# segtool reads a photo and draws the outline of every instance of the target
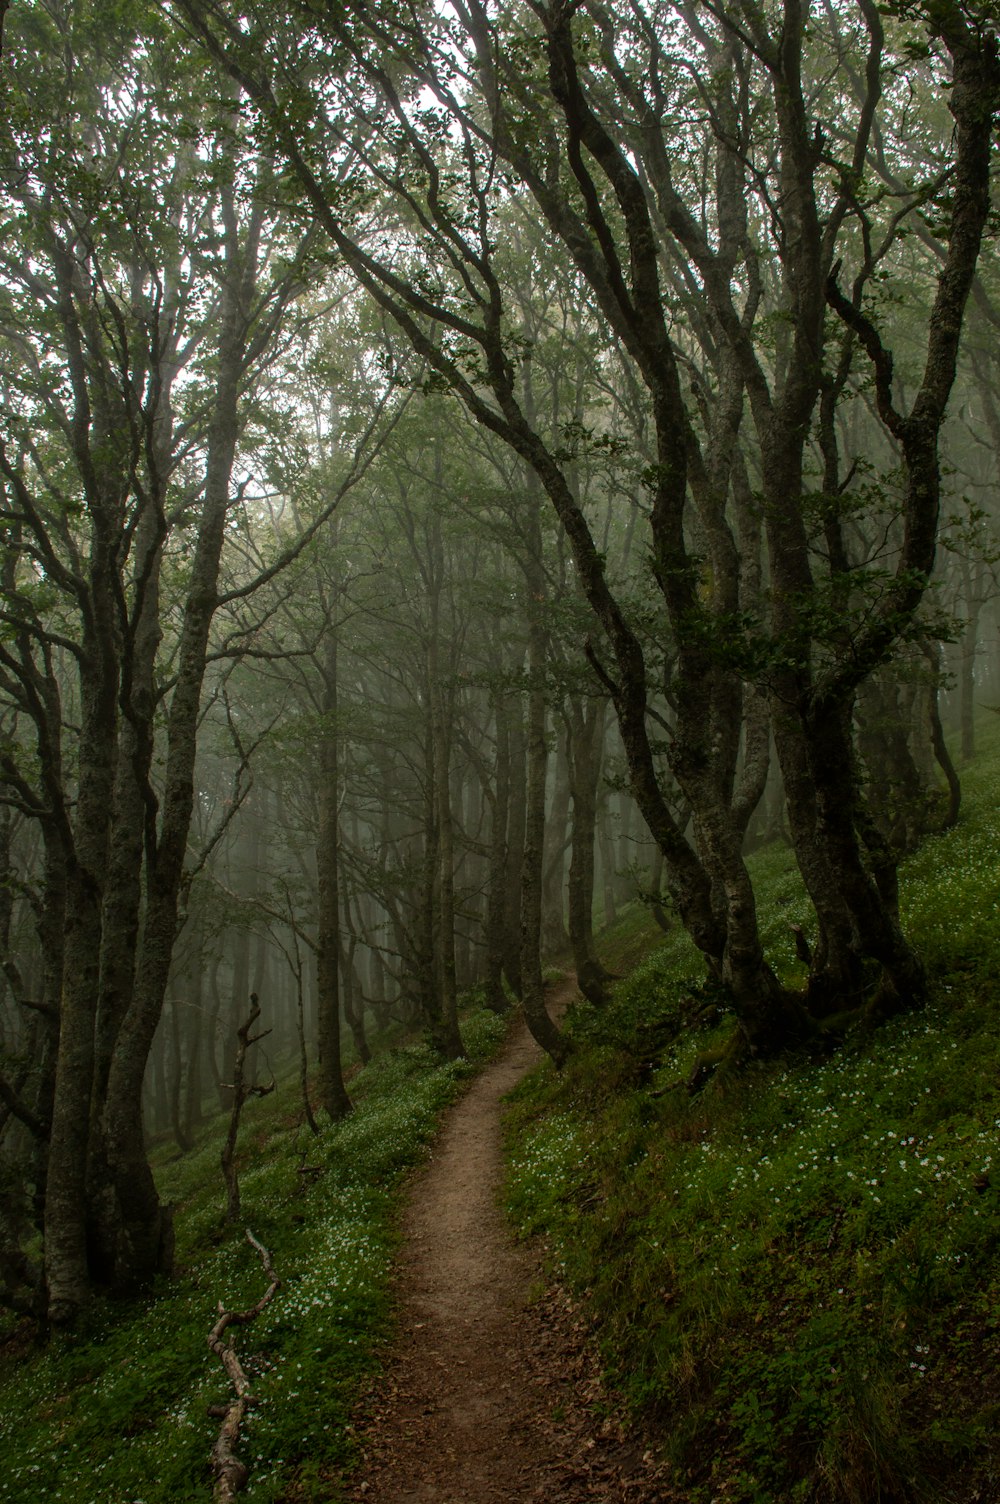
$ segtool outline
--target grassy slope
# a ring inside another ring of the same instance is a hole
[[[826,1059],[788,1058],[716,1080],[695,1098],[679,1087],[697,1054],[732,1026],[716,1016],[668,1041],[699,968],[680,935],[661,945],[626,979],[601,1017],[580,1007],[573,1024],[580,1047],[562,1076],[540,1070],[519,1089],[511,1112],[509,1206],[523,1232],[544,1232],[562,1277],[589,1295],[610,1371],[659,1432],[675,1464],[678,1497],[696,1504],[712,1501],[971,1501],[1000,1498],[1000,1168],[997,1131],[1000,1126],[1000,735],[966,777],[962,822],[954,833],[929,840],[904,873],[905,916],[933,974],[932,1000],[925,1010],[854,1038]],[[765,929],[789,977],[796,972],[790,922],[809,919],[789,854],[774,847],[757,857]],[[642,919],[614,945],[641,946]]]
[[[247,1501],[334,1499],[336,1473],[351,1459],[350,1413],[388,1322],[396,1198],[401,1174],[415,1160],[471,1065],[438,1067],[423,1046],[412,1046],[381,1058],[351,1082],[356,1110],[343,1125],[326,1127],[318,1140],[299,1128],[294,1080],[268,1098],[248,1104],[241,1129],[240,1176],[245,1221],[270,1250],[284,1287],[260,1319],[237,1338],[259,1401],[239,1451],[252,1470]],[[160,1166],[161,1194],[177,1202],[177,1276],[142,1301],[96,1304],[79,1331],[38,1352],[9,1332],[0,1355],[0,1500],[5,1504],[60,1500],[70,1504],[184,1504],[211,1496],[207,1457],[219,1427],[206,1408],[229,1398],[223,1368],[205,1346],[219,1299],[231,1308],[251,1306],[267,1287],[258,1258],[239,1229],[223,1229],[224,1190],[218,1164],[225,1123],[212,1124],[195,1153]],[[491,1014],[477,1011],[462,1023],[472,1061],[483,1061],[495,1048],[505,1027]],[[318,1178],[298,1174],[301,1162],[323,1167]]]

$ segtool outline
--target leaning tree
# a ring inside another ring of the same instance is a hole
[[[319,4],[231,8],[221,0],[177,0],[175,11],[240,86],[330,242],[378,304],[394,316],[443,385],[529,464],[560,518],[602,636],[589,650],[614,702],[635,796],[666,860],[673,899],[694,941],[728,991],[752,1049],[779,1042],[811,1023],[801,1002],[780,987],[761,946],[753,889],[741,855],[747,810],[757,791],[747,711],[762,696],[781,765],[795,852],[817,916],[809,990],[811,1012],[920,998],[923,969],[899,922],[894,862],[867,811],[851,739],[856,690],[912,630],[935,563],[940,493],[939,442],[966,306],[988,217],[991,151],[1000,77],[991,7],[948,0],[930,5],[718,5],[490,4],[461,0],[433,11],[406,3],[348,11]],[[642,392],[654,453],[646,472],[649,561],[671,650],[668,720],[653,719],[647,653],[610,579],[564,459],[532,422],[524,341],[508,279],[502,224],[512,205],[541,216]],[[857,564],[842,545],[851,467],[830,451],[822,401],[845,367],[874,389],[878,417],[902,471],[889,560]],[[930,206],[945,226],[921,377],[906,402],[894,378],[890,334],[871,289],[891,272],[900,231]],[[676,817],[652,752],[653,726],[667,735],[670,767],[691,815],[690,837]],[[929,103],[920,126],[934,169],[914,161],[904,100],[912,77]],[[695,393],[687,360],[692,341],[710,354]],[[810,471],[824,447],[832,491],[811,485]],[[897,186],[887,193],[871,165],[890,161]],[[755,517],[764,531],[765,572],[755,570]]]

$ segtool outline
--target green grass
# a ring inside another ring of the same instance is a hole
[[[239,1154],[244,1221],[269,1250],[284,1287],[254,1325],[236,1339],[257,1399],[238,1452],[251,1469],[248,1504],[279,1499],[336,1500],[336,1478],[354,1457],[350,1418],[362,1379],[372,1368],[391,1315],[390,1275],[396,1240],[394,1215],[401,1175],[419,1156],[462,1078],[493,1052],[505,1027],[493,1014],[479,1010],[462,1021],[471,1063],[440,1066],[420,1044],[381,1057],[350,1083],[356,1109],[344,1123],[326,1127],[318,1138],[293,1126],[299,1114],[293,1085],[245,1108]],[[0,1502],[61,1501],[71,1504],[185,1504],[211,1497],[207,1457],[219,1426],[207,1407],[229,1399],[225,1374],[205,1343],[220,1300],[228,1307],[249,1307],[267,1288],[259,1259],[238,1228],[223,1230],[224,1190],[217,1160],[225,1125],[220,1118],[192,1154],[159,1166],[160,1194],[177,1202],[177,1275],[139,1302],[96,1302],[79,1328],[41,1350],[19,1350],[12,1339],[0,1354]],[[302,1160],[322,1170],[316,1177],[298,1174]]]
[[[620,986],[602,1014],[581,1005],[570,1024],[580,1046],[561,1076],[542,1069],[516,1091],[510,1119],[509,1213],[524,1234],[544,1233],[559,1275],[588,1298],[610,1373],[657,1433],[674,1466],[678,1497],[695,1504],[726,1501],[850,1504],[918,1500],[963,1503],[1000,1497],[1000,1137],[1000,755],[995,744],[966,776],[962,821],[954,832],[929,840],[904,870],[904,909],[934,979],[926,1008],[854,1037],[827,1058],[790,1057],[719,1076],[694,1098],[682,1086],[697,1056],[725,1038],[733,1023],[710,1006],[690,1025],[699,967],[682,935],[668,937]],[[776,846],[754,857],[768,947],[788,980],[798,974],[789,922],[808,924],[808,910],[788,852]]]

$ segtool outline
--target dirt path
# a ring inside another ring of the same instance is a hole
[[[449,1114],[428,1166],[415,1177],[405,1213],[399,1336],[385,1374],[371,1400],[362,1428],[363,1462],[353,1498],[366,1504],[508,1504],[541,1499],[553,1504],[663,1500],[647,1455],[613,1420],[595,1421],[592,1407],[601,1394],[594,1353],[582,1325],[563,1298],[544,1290],[535,1256],[511,1241],[496,1205],[502,1170],[500,1126],[501,1100],[539,1057],[538,1048],[521,1024],[497,1060],[480,1075]],[[560,1014],[576,988],[570,979],[552,992],[549,1006]]]

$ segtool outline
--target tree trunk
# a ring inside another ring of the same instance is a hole
[[[526,553],[525,576],[527,590],[528,666],[527,774],[525,798],[525,828],[520,897],[521,927],[520,965],[524,1014],[532,1036],[558,1067],[565,1061],[569,1051],[569,1042],[554,1023],[545,1004],[541,957],[541,914],[547,768],[545,669],[547,656],[544,618],[545,581],[541,557],[541,534],[538,498],[533,480],[526,486]]]
[[[193,1142],[185,1126],[182,1108],[183,1081],[191,1068],[190,1059],[186,1063],[186,1072],[182,1042],[182,1006],[175,992],[170,1004],[170,1031],[169,1054],[168,1091],[170,1109],[171,1127],[178,1147],[182,1153],[189,1153],[193,1146]]]
[[[182,1129],[186,1139],[193,1143],[194,1132],[202,1123],[202,1088],[203,1068],[202,1053],[204,1033],[204,946],[202,929],[199,924],[196,929],[197,942],[191,962],[190,981],[189,1023],[186,1033],[186,1047],[187,1069],[184,1082],[182,1109]]]
[[[357,937],[352,929],[347,945],[341,947],[341,981],[344,1015],[350,1029],[358,1059],[362,1065],[367,1065],[372,1057],[366,1034],[364,1019],[364,1003],[357,982],[355,959]],[[348,914],[346,894],[344,904],[345,920]]]
[[[521,912],[522,885],[527,818],[526,750],[522,698],[515,694],[510,705],[507,740],[508,754],[507,761],[509,794],[506,851],[507,858],[505,915],[503,928],[504,942],[504,974],[511,990],[517,997],[523,994],[520,941],[522,926]]]
[[[318,913],[317,976],[317,1010],[320,1066],[319,1104],[333,1122],[342,1119],[352,1108],[343,1078],[339,992],[339,826],[338,671],[337,626],[333,621],[328,627],[322,704],[323,720],[319,757],[319,829],[316,849]]]
[[[98,630],[89,646],[90,661],[97,669],[82,681],[82,723],[79,744],[79,784],[72,853],[68,859],[63,960],[64,967],[45,1205],[45,1266],[50,1320],[55,1324],[71,1323],[90,1295],[86,1185],[98,1001],[100,982],[100,943],[103,876],[107,869],[109,830],[114,788],[117,681],[117,650],[110,582],[110,549],[96,543],[91,570]]]
[[[614,927],[618,920],[615,891],[616,871],[613,838],[608,824],[610,816],[610,801],[606,796],[601,802],[597,828],[600,863],[602,902],[602,919],[604,928]]]
[[[560,738],[554,770],[553,786],[546,823],[542,897],[542,958],[562,957],[570,945],[570,939],[564,914],[566,863],[566,853],[569,843],[570,782],[564,742]]]
[[[605,701],[594,699],[589,701],[573,700],[569,708],[567,765],[572,799],[572,842],[568,884],[569,931],[577,980],[582,993],[596,1006],[605,1002],[604,984],[608,977],[597,956],[593,932],[593,913],[596,828],[599,778],[607,707]]]
[[[126,1287],[170,1268],[173,1254],[172,1214],[161,1204],[143,1146],[141,1083],[166,992],[184,885],[184,865],[193,809],[198,725],[210,628],[217,604],[217,588],[239,424],[238,403],[245,351],[246,313],[257,279],[253,228],[248,231],[246,246],[241,241],[231,181],[222,189],[222,214],[226,238],[226,277],[223,281],[216,386],[208,439],[204,495],[177,653],[176,679],[167,714],[167,748],[159,831],[146,827],[146,894],[133,999],[120,1030],[109,1076],[103,1115],[104,1141],[116,1192],[119,1228],[115,1265],[115,1282]]]
[[[439,517],[435,515],[431,525],[429,572],[431,622],[429,629],[427,674],[430,704],[431,736],[433,748],[434,785],[436,790],[437,868],[435,887],[437,898],[437,950],[435,971],[439,984],[440,1048],[446,1059],[463,1058],[465,1051],[458,1024],[455,934],[455,856],[451,782],[452,692],[443,685],[440,658],[440,600],[444,562]]]
[[[970,596],[966,601],[966,622],[960,645],[960,671],[959,680],[960,702],[961,754],[962,762],[971,762],[975,754],[975,674],[977,658],[979,651],[979,621],[982,602]]]
[[[500,693],[494,696],[494,718],[496,746],[492,795],[490,799],[491,821],[485,929],[486,956],[485,961],[487,1005],[497,1013],[504,1013],[510,1005],[503,986],[504,957],[506,952],[508,843],[507,839],[510,808],[510,734],[506,700]]]

